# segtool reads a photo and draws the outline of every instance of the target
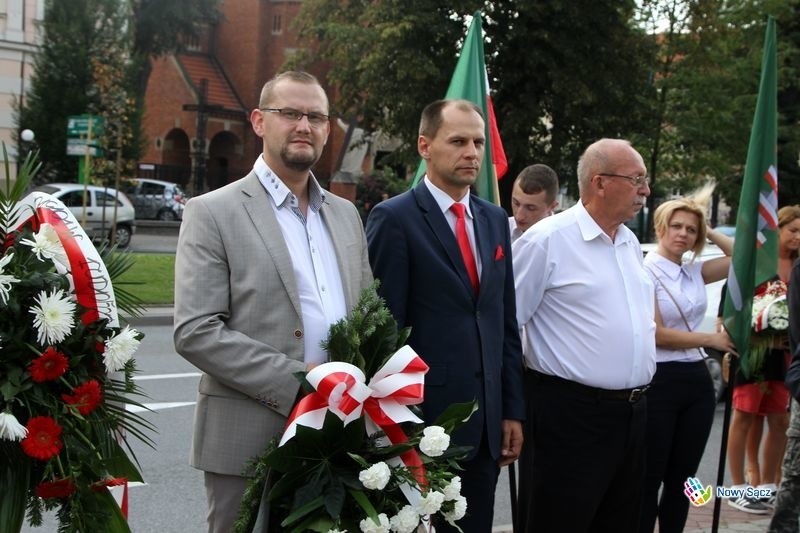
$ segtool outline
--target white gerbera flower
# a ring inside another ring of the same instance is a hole
[[[140,341],[135,337],[139,334],[136,330],[126,326],[123,330],[105,341],[104,359],[104,363],[109,372],[120,371],[131,358],[140,345]]]
[[[413,533],[417,528],[420,522],[420,517],[411,505],[406,505],[394,516],[390,520],[390,524],[392,531],[399,533]]]
[[[0,258],[0,301],[5,305],[8,301],[9,293],[11,288],[11,284],[19,282],[20,280],[9,274],[3,274],[3,269],[11,260],[14,254],[12,253]]]
[[[375,523],[370,517],[360,521],[359,525],[362,532],[367,533],[389,533],[390,529],[390,523],[386,513],[380,513],[378,517],[380,524]]]
[[[33,241],[26,239],[20,240],[21,244],[25,244],[30,246],[37,257],[40,261],[49,260],[56,261],[61,264],[68,267],[69,263],[66,253],[55,229],[50,223],[43,223],[40,227],[39,231],[33,235]]]
[[[451,525],[455,525],[455,522],[459,520],[465,516],[467,508],[467,502],[465,497],[459,496],[454,502],[454,507],[452,511],[443,513],[445,520],[451,524]]]
[[[390,470],[388,466],[385,462],[379,462],[370,467],[369,469],[363,470],[359,473],[359,480],[361,481],[365,488],[372,490],[383,490],[387,484],[391,476]]]
[[[443,491],[446,501],[450,501],[455,500],[460,496],[461,490],[461,479],[459,476],[455,476],[446,487],[444,487]]]
[[[27,429],[10,413],[4,412],[0,412],[0,440],[19,441],[27,436]]]
[[[422,496],[417,504],[416,511],[420,516],[432,515],[439,511],[445,498],[443,493],[436,491],[429,491],[426,495]]]
[[[423,437],[420,441],[419,448],[424,454],[430,457],[437,457],[442,455],[449,446],[450,441],[450,437],[441,426],[428,426],[423,431]]]
[[[38,305],[29,311],[35,316],[33,323],[37,330],[37,340],[42,345],[50,345],[58,343],[64,339],[74,326],[74,315],[77,305],[60,289],[49,295],[43,291],[34,299]]]

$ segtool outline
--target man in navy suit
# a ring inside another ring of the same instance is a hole
[[[427,174],[416,188],[376,205],[368,218],[366,230],[373,273],[381,281],[380,292],[400,327],[412,327],[409,343],[429,365],[422,408],[426,424],[434,421],[450,404],[477,400],[479,409],[452,437],[455,444],[473,447],[462,465],[462,494],[467,498],[467,515],[457,523],[466,532],[489,532],[492,526],[495,488],[500,468],[518,458],[522,444],[522,422],[524,418],[523,365],[516,317],[509,228],[504,210],[469,193],[478,175],[485,151],[485,121],[479,108],[467,100],[439,100],[428,105],[422,113],[417,149],[427,165]],[[437,524],[437,531],[452,531],[448,524]]]

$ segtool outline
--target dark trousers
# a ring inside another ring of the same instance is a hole
[[[516,529],[516,533],[522,533],[534,531],[533,527],[528,527],[527,521],[531,503],[533,498],[533,480],[530,474],[533,470],[533,456],[534,438],[533,434],[534,404],[534,389],[536,385],[537,377],[533,372],[526,371],[524,376],[525,384],[526,420],[523,425],[523,447],[517,463],[518,467],[518,497]]]
[[[527,510],[524,532],[547,533],[614,532],[618,533],[635,532],[638,526],[644,468],[644,442],[646,423],[647,398],[643,397],[636,402],[592,396],[570,382],[546,381],[529,372],[533,376],[527,387],[530,417],[526,420],[532,440],[526,440],[522,450],[523,455],[532,453],[532,466],[520,469],[520,479],[523,487],[528,487],[526,477],[530,477],[530,488],[519,502],[520,509]]]
[[[492,530],[495,495],[495,491],[500,470],[496,459],[491,457],[485,434],[476,455],[468,461],[461,462],[462,471],[458,472],[462,485],[461,495],[467,499],[467,511],[465,517],[456,523],[464,533],[488,533]],[[437,533],[459,531],[443,520],[439,520],[435,525]],[[477,412],[474,416],[481,414]]]
[[[684,493],[684,484],[688,478],[694,476],[700,463],[714,418],[715,400],[713,385],[704,361],[659,363],[648,393],[647,411],[646,464],[640,533],[652,533],[657,519],[660,533],[682,532],[686,521],[690,502]],[[659,489],[663,482],[663,489],[659,500]]]

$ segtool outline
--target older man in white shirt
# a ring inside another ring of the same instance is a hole
[[[539,222],[514,243],[513,252],[518,320],[526,335],[526,440],[534,445],[523,448],[520,508],[528,510],[522,521],[536,526],[536,532],[631,531],[637,530],[644,465],[644,443],[646,419],[646,389],[655,371],[654,287],[642,267],[642,253],[636,237],[623,223],[637,215],[650,192],[643,157],[625,140],[604,138],[588,147],[577,164],[581,201],[568,210]]]

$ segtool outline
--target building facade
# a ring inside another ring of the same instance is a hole
[[[182,183],[192,195],[220,187],[245,175],[261,152],[261,139],[254,134],[249,122],[250,111],[257,107],[262,85],[279,71],[284,62],[297,48],[297,37],[290,25],[302,6],[300,0],[221,0],[219,7],[222,14],[219,22],[204,29],[200,38],[188,46],[185,52],[153,61],[153,70],[147,86],[143,127],[148,143],[140,165],[140,177],[150,177]],[[332,122],[329,142],[314,171],[325,182],[333,173],[344,136]],[[311,68],[313,72],[325,86],[324,70]]]
[[[23,103],[33,68],[33,62],[40,40],[40,24],[44,17],[45,4],[44,0],[0,0],[0,139],[5,145],[8,153],[12,178],[16,176],[19,135],[13,110],[17,104]],[[25,124],[19,124],[20,131],[25,128]]]

